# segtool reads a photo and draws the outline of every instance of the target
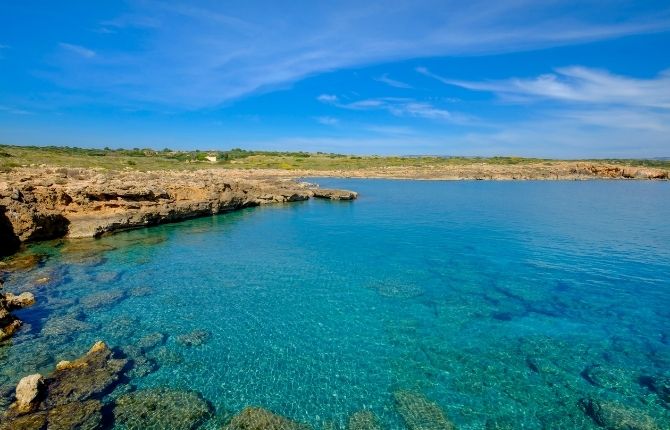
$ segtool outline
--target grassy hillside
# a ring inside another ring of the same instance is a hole
[[[0,170],[7,170],[17,166],[43,165],[71,167],[104,168],[113,170],[132,169],[143,171],[169,169],[191,170],[206,168],[270,168],[290,170],[300,169],[317,170],[347,170],[390,167],[416,167],[462,165],[481,163],[496,165],[512,165],[536,163],[551,164],[557,160],[510,157],[479,158],[475,157],[443,157],[423,156],[419,157],[377,156],[361,156],[321,153],[250,151],[238,149],[223,151],[172,151],[168,149],[160,151],[148,149],[89,149],[65,147],[44,147],[0,145]],[[604,162],[612,164],[655,167],[670,169],[670,160],[618,160],[587,160],[594,162]],[[213,162],[207,160],[207,156],[215,156],[217,161]]]

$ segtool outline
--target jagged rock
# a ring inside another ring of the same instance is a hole
[[[355,192],[346,190],[326,189],[316,188],[312,190],[313,196],[317,198],[321,198],[333,200],[351,200],[356,199],[359,195]]]
[[[394,393],[395,406],[409,430],[456,430],[455,426],[445,415],[442,409],[435,403],[429,400],[420,393],[401,390]]]
[[[660,430],[654,419],[642,411],[613,402],[607,401],[601,401],[590,398],[584,398],[579,401],[579,406],[596,424],[609,430]]]
[[[120,375],[127,363],[127,359],[114,359],[111,350],[102,342],[97,342],[85,356],[73,361],[62,361],[58,364],[55,372],[46,380],[47,388],[47,397],[44,403],[46,407],[50,408],[75,401],[82,401],[103,394],[118,382]]]
[[[18,331],[21,326],[21,321],[15,319],[8,324],[3,327],[0,327],[0,341],[3,341],[11,337]]]
[[[181,344],[189,347],[202,345],[208,341],[211,335],[208,331],[200,329],[196,329],[191,332],[177,337],[177,341]]]
[[[44,394],[44,380],[41,374],[35,374],[24,377],[20,380],[16,388],[15,395],[16,400],[11,407],[16,414],[24,414],[37,409]]]
[[[312,428],[308,425],[295,422],[289,419],[262,408],[256,407],[246,407],[238,414],[234,416],[230,422],[223,430],[308,430]]]
[[[117,400],[113,411],[116,424],[122,428],[128,430],[159,429],[174,430],[189,430],[195,428],[212,414],[212,407],[198,394],[191,391],[180,391],[171,389],[159,388],[136,391],[121,395]]]
[[[15,295],[11,293],[6,293],[5,295],[6,305],[7,309],[11,310],[20,309],[33,305],[35,303],[35,299],[33,294],[29,292],[24,292],[18,295]]]
[[[84,297],[80,299],[80,302],[84,308],[91,309],[112,305],[118,302],[124,298],[124,294],[122,290],[106,290],[97,292]]]
[[[373,412],[366,410],[362,410],[364,411],[359,411],[351,415],[348,421],[347,430],[381,430],[382,428],[381,424],[376,416]]]
[[[151,354],[159,363],[161,365],[165,365],[172,366],[180,364],[184,362],[184,357],[180,353],[169,348],[163,345]]]

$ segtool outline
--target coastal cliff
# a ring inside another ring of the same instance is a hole
[[[301,201],[314,197],[342,200],[356,199],[356,193],[342,190],[320,190],[311,185],[284,178],[250,177],[225,171],[205,170],[192,172],[172,171],[148,172],[127,171],[117,172],[101,170],[44,167],[17,169],[0,175],[0,255],[12,253],[21,243],[63,237],[73,238],[98,236],[115,231],[142,227],[220,213],[263,204]]]

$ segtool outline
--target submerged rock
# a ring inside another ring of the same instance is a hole
[[[409,430],[456,430],[455,426],[445,415],[442,409],[435,403],[429,400],[420,393],[401,390],[394,393],[395,406]]]
[[[106,290],[91,294],[80,299],[80,302],[84,308],[91,309],[112,305],[118,302],[124,298],[124,294],[122,290]]]
[[[359,411],[351,415],[348,421],[347,430],[381,430],[382,428],[381,424],[376,416],[373,412],[366,410],[362,410],[364,411]]]
[[[47,430],[69,430],[73,429],[90,430],[98,429],[101,425],[102,419],[102,403],[98,400],[90,400],[82,402],[74,402],[58,406],[48,411],[47,420]]]
[[[91,330],[94,326],[84,321],[82,321],[71,316],[63,316],[65,317],[52,318],[47,321],[42,329],[41,334],[55,336],[66,335],[74,332]]]
[[[144,351],[147,351],[155,348],[161,345],[165,342],[167,336],[164,334],[159,332],[155,332],[142,337],[138,340],[135,345],[140,348]]]
[[[212,408],[199,394],[191,391],[182,391],[170,389],[158,388],[137,391],[121,395],[117,400],[113,411],[116,424],[127,430],[159,429],[172,430],[189,430],[195,428],[212,414]]]
[[[645,376],[639,379],[640,384],[647,387],[650,390],[658,395],[663,402],[670,404],[670,375],[657,375],[655,376]]]
[[[609,430],[661,430],[652,417],[640,410],[609,401],[602,401],[590,398],[584,398],[579,401],[579,406],[596,424]]]
[[[371,286],[373,289],[383,297],[406,299],[417,297],[424,294],[424,290],[420,287],[416,285],[403,283],[394,281],[388,281],[390,282],[377,283]]]
[[[191,332],[177,337],[177,341],[181,344],[189,347],[202,345],[210,339],[211,335],[208,331],[201,329],[196,329]]]
[[[295,422],[289,419],[262,408],[256,407],[246,407],[238,414],[234,416],[230,422],[223,430],[308,430],[312,428],[308,425]]]

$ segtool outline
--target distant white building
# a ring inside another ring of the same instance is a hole
[[[211,156],[206,156],[205,159],[210,162],[214,163],[217,162],[217,158],[218,157],[214,156],[209,155]]]

